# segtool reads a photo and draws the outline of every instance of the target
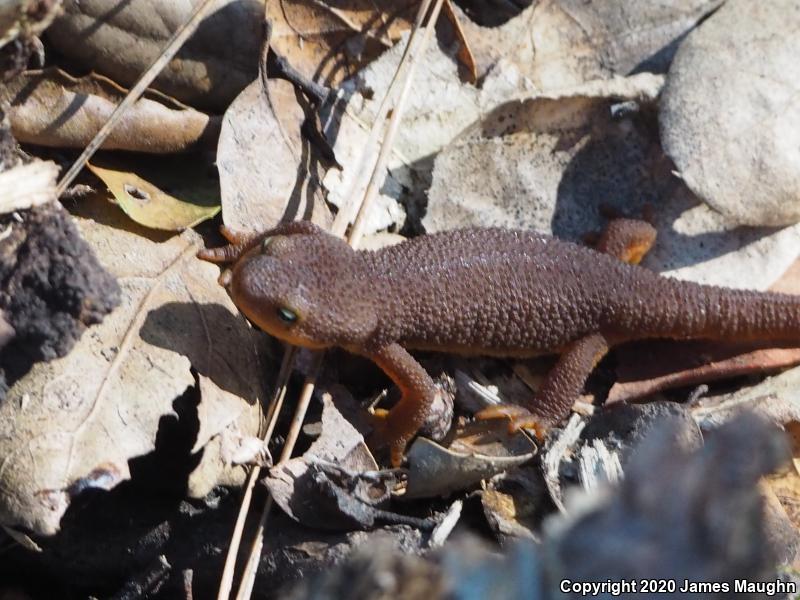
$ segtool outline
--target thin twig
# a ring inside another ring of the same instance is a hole
[[[177,53],[186,41],[196,30],[201,22],[214,6],[216,0],[203,0],[195,9],[180,28],[176,30],[160,54],[143,74],[116,108],[103,126],[61,179],[58,184],[56,190],[57,196],[63,194],[86,164],[105,141],[111,132],[121,119],[126,111],[135,103],[167,64]]]
[[[232,533],[218,593],[218,599],[223,600],[230,596],[235,572],[235,562],[241,542],[246,519],[251,503],[253,490],[260,475],[261,467],[255,464],[249,472],[236,522]],[[272,434],[286,394],[288,380],[292,370],[297,347],[287,346],[278,375],[276,382],[276,388],[267,411],[267,426],[262,439],[269,440]]]
[[[452,4],[452,0],[445,0],[443,8],[445,14],[445,18],[450,22],[459,45],[458,56],[458,61],[466,72],[468,82],[474,85],[477,81],[477,66],[467,38]]]
[[[355,217],[363,201],[364,196],[361,190],[365,189],[373,172],[375,163],[368,160],[374,155],[373,149],[377,143],[391,107],[391,101],[395,94],[395,89],[401,74],[407,72],[404,68],[408,62],[409,55],[425,16],[428,12],[433,0],[423,0],[421,4],[411,31],[409,38],[394,74],[378,108],[366,142],[351,183],[343,197],[346,203],[342,206],[337,214],[331,227],[331,233],[343,238],[349,224]]]
[[[316,378],[322,363],[324,352],[317,352],[314,356],[314,360],[301,392],[297,407],[279,459],[278,464],[284,463],[290,459],[300,432],[311,399],[314,391]],[[273,504],[272,496],[270,494],[262,510],[256,530],[253,542],[237,596],[237,600],[248,600],[251,596],[262,548],[267,520]]]
[[[443,4],[443,0],[437,0],[427,24],[418,48],[411,49],[408,70],[399,98],[393,109],[392,114],[383,143],[362,203],[350,234],[350,242],[353,247],[357,248],[363,235],[366,218],[384,180],[386,167],[396,134],[398,130],[404,106],[410,91],[416,69],[425,52],[439,14]]]
[[[276,124],[287,147],[293,159],[299,162],[300,151],[296,149],[293,142],[284,128],[271,96],[268,75],[268,69],[267,65],[273,29],[272,24],[269,20],[265,19],[263,25],[263,37],[260,51],[259,62],[259,76],[261,83],[263,96],[267,103],[267,107],[270,113],[274,116]]]

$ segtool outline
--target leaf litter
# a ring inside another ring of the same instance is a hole
[[[197,412],[207,439],[220,433],[235,420],[243,430],[257,436],[259,425],[259,400],[264,397],[259,337],[238,314],[225,293],[216,283],[216,269],[193,257],[202,242],[191,230],[161,244],[90,219],[79,220],[80,230],[107,269],[118,278],[122,291],[122,305],[101,323],[85,334],[67,357],[36,365],[10,388],[6,401],[0,408],[0,456],[0,520],[7,526],[22,527],[46,536],[55,533],[73,494],[86,487],[110,488],[129,477],[128,460],[153,450],[160,418],[173,414],[173,401],[196,383],[193,368],[201,379],[201,402],[210,404]],[[224,403],[224,410],[212,407]]]
[[[497,28],[480,27],[454,9],[474,55],[478,84],[465,83],[455,57],[462,48],[445,40],[427,52],[368,232],[438,230],[471,224],[534,228],[574,240],[603,225],[604,204],[635,218],[647,213],[659,230],[660,239],[645,265],[667,274],[709,283],[765,289],[797,259],[798,227],[753,230],[708,208],[691,182],[677,178],[659,140],[663,81],[676,84],[667,68],[683,36],[719,6],[720,2],[662,3],[657,7],[610,1],[602,6],[565,0],[537,2]],[[203,450],[201,464],[190,477],[190,493],[202,495],[218,483],[241,482],[242,470],[232,466],[244,459],[269,464],[258,438],[261,371],[255,350],[239,357],[255,338],[214,280],[215,270],[198,265],[191,255],[199,240],[189,232],[167,239],[140,231],[142,248],[128,240],[130,224],[100,235],[107,218],[80,222],[104,264],[121,280],[124,306],[86,334],[72,355],[35,368],[12,386],[14,402],[22,412],[20,432],[30,460],[13,453],[0,466],[3,505],[0,522],[53,533],[72,493],[83,487],[110,487],[127,476],[127,458],[150,451],[160,416],[171,413],[173,400],[190,387],[200,391],[199,430],[192,452]],[[340,90],[321,119],[341,170],[318,160],[303,130],[310,108],[306,98],[285,81],[269,80],[267,94],[253,73],[226,97],[198,99],[198,107],[225,110],[218,151],[224,223],[235,230],[257,231],[291,214],[329,225],[332,215],[327,203],[341,208],[350,189],[379,98],[395,71],[410,21],[397,4],[344,2],[334,8],[316,0],[271,5],[274,24],[273,50],[303,74]],[[543,509],[550,501],[563,510],[572,510],[564,492],[578,481],[588,488],[615,472],[615,449],[606,442],[579,440],[588,418],[574,415],[562,448],[548,448],[536,459],[524,448],[508,449],[521,440],[496,432],[501,442],[485,444],[489,431],[466,432],[463,420],[465,386],[455,394],[462,412],[440,444],[420,437],[410,450],[407,473],[379,472],[359,433],[324,400],[322,436],[305,455],[272,468],[267,484],[278,504],[297,520],[315,527],[372,527],[384,520],[392,496],[441,496],[478,488],[486,518],[497,536],[539,537]],[[734,397],[712,395],[692,403],[695,418],[714,425],[743,406],[770,404],[772,418],[792,428],[797,422],[789,372]],[[732,374],[739,359],[746,368],[787,365],[794,359],[769,348],[710,365],[712,371]],[[490,361],[468,377],[469,401],[491,397],[499,378]],[[514,398],[538,386],[539,379],[518,362],[511,377]],[[52,436],[31,433],[45,419],[39,406],[57,407]],[[27,488],[21,473],[52,459],[53,468]],[[124,419],[137,425],[112,449],[109,440]],[[227,344],[238,361],[212,361],[212,349]],[[81,361],[99,363],[98,373],[81,372],[81,382],[69,375]],[[204,95],[202,80],[174,94],[184,99]],[[135,387],[131,405],[120,405],[115,392]],[[789,479],[775,495],[791,503],[793,484]],[[149,267],[127,261],[124,249],[148,258]],[[81,23],[80,3],[68,3],[68,18]],[[172,305],[196,307],[193,321]],[[231,323],[221,341],[216,338],[219,322]],[[54,393],[46,379],[67,383]],[[677,374],[685,384],[692,369]],[[94,386],[95,399],[80,390]],[[188,216],[173,228],[192,225]],[[256,57],[257,43],[246,55]]]

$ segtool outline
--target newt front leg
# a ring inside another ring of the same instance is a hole
[[[390,449],[392,466],[397,467],[402,463],[405,446],[423,424],[435,397],[436,389],[434,382],[422,366],[398,343],[392,343],[374,352],[359,352],[373,361],[390,377],[400,390],[402,395],[401,400],[387,413],[377,413],[379,420],[374,433],[373,445],[379,446],[388,445]]]

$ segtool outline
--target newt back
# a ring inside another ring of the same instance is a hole
[[[395,340],[407,347],[474,354],[527,355],[557,352],[570,343],[592,333],[602,333],[612,344],[640,338],[800,339],[800,299],[791,295],[751,292],[703,285],[663,277],[645,268],[623,262],[588,248],[533,232],[496,229],[466,229],[424,236],[364,255],[380,317],[379,343]]]

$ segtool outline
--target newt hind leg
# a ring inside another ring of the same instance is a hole
[[[522,428],[533,429],[538,437],[542,437],[548,428],[559,421],[568,414],[575,400],[581,392],[588,376],[609,349],[609,344],[602,334],[597,333],[586,336],[572,343],[561,355],[530,404],[525,407],[513,405],[501,405],[488,408],[477,413],[476,418],[480,420],[503,418],[509,419],[511,432]]]

